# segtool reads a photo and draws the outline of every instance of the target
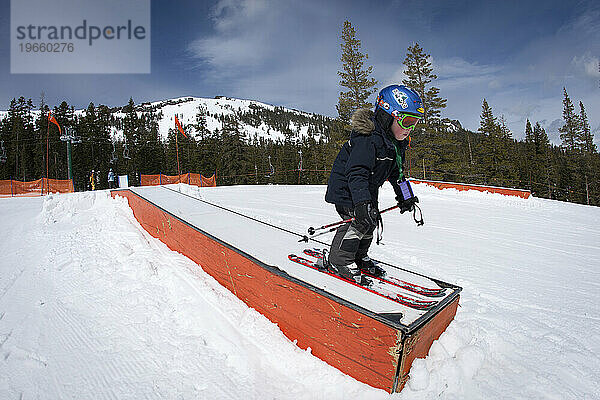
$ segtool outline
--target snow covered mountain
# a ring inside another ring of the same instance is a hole
[[[218,96],[214,98],[189,97],[184,97],[144,103],[135,105],[136,112],[140,117],[143,113],[152,112],[158,117],[159,134],[163,139],[167,137],[169,129],[174,129],[174,118],[176,114],[187,133],[195,137],[198,135],[192,126],[197,123],[200,118],[204,119],[205,128],[211,132],[222,129],[224,118],[233,118],[239,123],[240,129],[248,139],[257,137],[274,140],[297,139],[308,136],[313,136],[317,140],[323,135],[327,121],[332,120],[328,117],[272,105],[253,100],[247,100]],[[111,113],[116,120],[121,120],[125,117],[124,106],[111,108]],[[112,136],[119,139],[123,138],[123,132],[118,123],[112,129]],[[77,117],[85,116],[86,109],[79,109],[74,111]],[[8,111],[0,111],[0,121],[8,115]],[[278,116],[286,120],[284,124],[276,120]],[[35,110],[31,113],[37,118],[40,110]]]
[[[223,128],[223,117],[234,118],[240,125],[241,130],[249,138],[255,137],[276,140],[283,140],[287,137],[294,138],[301,138],[312,134],[317,139],[322,135],[324,127],[322,122],[330,118],[318,115],[268,104],[257,101],[218,96],[213,99],[194,97],[184,97],[136,105],[136,111],[140,114],[147,112],[155,112],[159,119],[159,133],[165,139],[169,130],[174,128],[174,117],[177,116],[184,127],[196,124],[200,119],[204,119],[205,126],[208,131],[213,132]],[[269,118],[251,118],[256,114],[283,115],[289,120],[286,126],[278,126],[269,122]],[[122,109],[112,114],[117,118],[124,118]],[[196,135],[195,131],[190,127],[187,132]],[[118,136],[123,133],[115,129],[114,134]]]

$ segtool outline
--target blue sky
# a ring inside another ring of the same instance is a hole
[[[115,106],[125,104],[131,96],[138,102],[185,96],[211,97],[218,95],[252,99],[332,116],[336,115],[335,106],[340,89],[337,71],[341,68],[339,38],[343,21],[349,19],[356,29],[380,87],[402,81],[403,61],[408,46],[417,41],[431,56],[441,95],[449,100],[443,116],[460,120],[466,128],[478,129],[482,99],[486,98],[497,116],[503,115],[517,138],[522,138],[526,119],[541,122],[556,139],[562,111],[562,87],[566,87],[572,100],[584,103],[598,142],[600,138],[600,75],[598,64],[600,56],[600,4],[596,1],[428,1],[329,1],[245,0],[152,2],[151,50],[152,54],[151,74],[113,75],[10,75],[10,1],[0,0],[0,109],[7,109],[10,99],[23,95],[37,102],[42,90],[51,106],[65,100],[79,108],[92,102]]]

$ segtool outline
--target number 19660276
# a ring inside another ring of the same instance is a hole
[[[26,42],[28,43],[20,43],[19,46],[21,52],[47,53],[53,53],[74,52],[74,43],[32,43]]]

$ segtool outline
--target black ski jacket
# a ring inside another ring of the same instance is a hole
[[[393,187],[396,194],[400,193],[398,182],[400,175],[400,170],[396,161],[396,150],[393,142],[390,128],[394,118],[380,109],[376,115],[369,109],[361,109],[356,111],[352,117],[352,131],[350,139],[345,143],[334,161],[328,184],[325,198],[326,202],[341,206],[352,207],[364,201],[378,202],[378,191],[385,181],[389,180]],[[403,161],[408,140],[403,140],[399,146],[400,154]]]

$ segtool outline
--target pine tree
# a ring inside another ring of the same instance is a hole
[[[60,140],[61,132],[51,123],[50,130],[50,178],[57,179],[68,179],[68,163],[65,142]],[[52,114],[60,125],[63,135],[65,132],[65,127],[70,127],[75,126],[74,108],[70,106],[64,100],[59,106],[54,108]]]
[[[480,126],[479,131],[486,136],[483,142],[483,156],[482,165],[480,165],[481,172],[487,177],[488,183],[495,184],[501,184],[497,181],[503,178],[501,171],[501,165],[506,157],[501,139],[502,136],[501,127],[494,116],[491,108],[484,98],[482,105],[482,112],[480,118]]]
[[[39,147],[39,138],[36,134],[35,130],[34,119],[32,111],[34,107],[31,99],[25,100],[22,96],[19,100],[22,115],[23,131],[24,134],[21,149],[21,165],[22,175],[20,178],[27,182],[38,178],[39,163],[35,158],[36,151]]]
[[[10,178],[10,174],[8,172],[10,169],[8,145],[9,145],[9,139],[8,118],[4,118],[0,120],[0,180],[5,180]]]
[[[133,177],[138,171],[137,159],[136,155],[139,142],[140,142],[139,119],[135,108],[135,104],[132,98],[130,98],[128,104],[123,109],[125,116],[123,120],[124,145],[123,156],[125,160],[125,169],[126,173]],[[132,183],[136,183],[134,178]]]
[[[147,150],[145,160],[146,173],[151,174],[158,174],[161,170],[164,163],[164,151],[163,144],[160,138],[158,121],[156,115],[153,113],[148,116],[146,134],[146,142]]]
[[[551,145],[547,134],[544,128],[540,125],[537,121],[534,129],[535,153],[538,161],[537,165],[539,169],[537,177],[539,183],[544,183],[544,188],[540,188],[536,193],[539,195],[545,193],[549,199],[551,196],[551,185],[553,177],[556,175],[556,171],[553,167],[551,160],[552,145]]]
[[[445,108],[447,100],[439,96],[439,88],[433,86],[427,87],[438,77],[433,72],[433,68],[430,59],[430,55],[426,54],[419,44],[416,42],[413,46],[409,46],[403,63],[406,67],[404,73],[408,78],[403,80],[403,84],[411,88],[417,92],[423,101],[424,112],[423,123],[426,129],[439,124],[441,109]]]
[[[206,120],[208,113],[207,109],[203,105],[199,105],[198,110],[196,116],[196,124],[192,125],[201,140],[205,138],[210,132],[207,127]]]
[[[512,138],[512,133],[506,124],[506,121],[504,115],[502,115],[498,127],[498,136],[496,140],[497,145],[494,151],[496,158],[497,156],[500,172],[500,176],[498,180],[503,186],[513,186],[517,178],[517,172],[513,165],[511,154],[512,146],[514,142]]]
[[[247,183],[250,178],[246,176],[239,176],[250,171],[251,164],[248,152],[246,151],[247,147],[243,140],[243,136],[240,131],[239,123],[234,119],[226,118],[221,132],[221,145],[219,149],[219,170],[221,175],[228,178],[227,183],[240,184]]]
[[[482,112],[480,118],[480,127],[478,131],[486,135],[493,134],[497,129],[497,124],[496,119],[493,115],[492,109],[484,97],[482,105]]]
[[[596,178],[598,174],[596,168],[594,168],[595,161],[596,147],[587,116],[583,103],[580,101],[579,105],[580,107],[580,112],[579,117],[581,138],[584,162],[582,166],[585,182],[586,200],[586,204],[590,204],[590,194],[593,198],[597,192],[597,182]]]
[[[528,118],[526,122],[525,135],[525,142],[528,143],[533,143],[534,140],[533,135],[533,130],[530,122]]]
[[[533,131],[533,135],[534,153],[537,156],[541,156],[546,154],[550,146],[549,139],[545,130],[538,121],[536,124]]]
[[[580,127],[582,146],[584,153],[591,154],[596,153],[596,146],[594,142],[594,137],[591,131],[587,115],[585,109],[584,105],[580,100],[580,109],[579,120],[581,125]]]
[[[524,145],[525,145],[524,153],[525,159],[521,164],[521,175],[529,184],[529,189],[531,189],[534,170],[533,144],[534,140],[533,135],[533,128],[528,118],[526,121]],[[525,171],[522,170],[525,169]]]
[[[36,174],[36,177],[46,177],[46,140],[48,124],[48,118],[49,108],[45,101],[44,97],[42,94],[40,101],[38,118],[36,120],[36,127],[35,127],[39,141],[39,156],[36,158],[41,162],[40,166],[40,170],[39,174]]]
[[[31,180],[36,179],[36,174],[39,169],[39,161],[36,161],[34,156],[35,147],[40,145],[37,140],[32,112],[33,106],[31,99],[26,100],[22,95],[18,100],[13,98],[10,105],[4,128],[4,136],[3,140],[7,154],[7,161],[2,165],[5,172],[5,176],[20,180]]]
[[[548,154],[550,145],[547,134],[538,121],[535,126],[528,135],[526,134],[525,142],[527,150],[528,160],[527,166],[529,173],[528,180],[530,183],[530,189],[534,195],[544,194],[547,190],[549,176],[551,175],[549,169],[550,167]],[[529,130],[531,126],[528,120]]]
[[[563,88],[564,93],[563,106],[563,113],[564,125],[558,129],[561,132],[560,137],[562,141],[562,147],[566,150],[570,152],[578,151],[582,149],[581,136],[581,126],[578,115],[574,111],[574,106],[565,88]]]
[[[166,152],[165,159],[166,163],[163,170],[159,172],[168,175],[177,175],[177,152],[176,139],[175,135],[179,135],[180,134],[177,129],[173,128],[169,128],[167,136],[166,147]]]
[[[3,139],[7,155],[7,159],[5,163],[3,163],[3,179],[18,179],[19,151],[19,135],[23,136],[22,129],[22,124],[16,98],[13,98],[10,102],[10,104],[7,115],[3,122]]]
[[[73,170],[75,186],[80,190],[88,187],[90,170],[95,170],[98,175],[101,167],[100,160],[103,151],[98,133],[97,114],[95,105],[91,102],[85,111],[85,113],[78,121],[76,128],[76,134],[82,139],[82,145],[73,146]],[[111,152],[103,156],[109,157]],[[101,187],[97,184],[97,188]],[[99,181],[102,185],[102,180]]]
[[[340,92],[337,108],[340,120],[348,124],[350,121],[352,113],[357,109],[372,106],[367,101],[370,95],[376,91],[375,85],[378,83],[374,78],[369,77],[374,69],[371,65],[365,68],[364,63],[368,58],[368,54],[361,53],[361,42],[356,36],[356,30],[347,19],[343,25],[341,37],[342,42],[341,45],[342,53],[341,58],[343,71],[337,71],[340,78],[340,85],[348,89],[346,92]]]

